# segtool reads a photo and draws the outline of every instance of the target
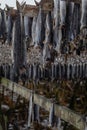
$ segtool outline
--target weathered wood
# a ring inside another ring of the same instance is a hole
[[[16,94],[20,95],[28,100],[29,100],[31,92],[31,91],[24,87],[12,82],[11,81],[4,78],[1,79],[1,84],[7,88],[8,89],[12,91],[14,91],[14,93],[18,93]]]
[[[41,6],[44,11],[51,11],[53,9],[54,1],[52,0],[42,0],[39,2],[38,2],[35,0],[35,4],[38,6]]]
[[[23,14],[24,15],[31,17],[34,17],[38,15],[39,11],[39,7],[34,5],[26,5],[24,9]],[[44,12],[45,13],[46,13],[53,10],[53,5],[55,4],[48,2],[50,3],[45,3],[42,5],[42,9]]]
[[[36,94],[32,91],[28,89],[13,82],[7,79],[3,78],[1,78],[1,82],[0,82],[3,86],[12,91],[14,88],[14,92],[20,95],[28,100],[30,99],[31,92],[33,92],[34,100],[34,104],[36,104],[48,111],[50,111],[50,109],[52,105],[53,102],[49,99],[46,98],[46,97]],[[54,112],[56,116],[60,117],[60,118],[74,126],[80,130],[85,130],[85,119],[84,121],[83,116],[79,115],[78,114],[63,106],[57,105],[59,104],[54,104]]]
[[[45,109],[46,111],[50,111],[51,105],[52,107],[52,102],[50,100],[43,96],[36,94],[34,94],[34,103]]]
[[[60,106],[56,104],[55,103],[54,108],[55,112],[54,110],[55,114],[55,115],[59,117],[65,121],[70,123],[70,124],[74,126],[80,130],[84,130],[85,126],[84,120],[82,119],[81,115],[79,115],[75,113],[69,109],[63,106]]]
[[[77,3],[81,3],[81,0],[68,0],[71,2]]]
[[[80,4],[82,0],[63,0],[65,1],[72,2]]]
[[[37,15],[39,11],[38,7],[33,5],[26,5],[23,12],[24,14],[25,15],[31,17],[37,16]]]

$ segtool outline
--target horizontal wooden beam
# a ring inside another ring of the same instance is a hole
[[[63,106],[60,106],[56,104],[54,105],[55,109],[54,107],[55,111],[54,110],[55,114],[56,115],[65,121],[70,123],[70,124],[74,126],[80,130],[85,130],[85,123],[81,115],[79,115],[68,108]]]
[[[51,100],[46,98],[46,97],[36,94],[32,91],[28,89],[13,82],[7,79],[3,78],[2,77],[0,81],[1,85],[2,85],[8,89],[14,92],[19,95],[20,95],[26,99],[29,100],[30,98],[31,93],[33,93],[34,99],[34,104],[36,104],[43,108],[47,111],[50,111],[50,109],[53,103]],[[63,120],[69,123],[74,126],[80,130],[85,130],[85,122],[82,115],[80,115],[74,112],[66,107],[62,106],[59,105],[54,103],[54,111],[55,115],[59,117]]]
[[[80,4],[82,0],[62,0],[65,1],[72,2]]]
[[[32,91],[28,89],[13,82],[7,79],[3,78],[1,80],[1,84],[5,87],[11,91],[12,91],[17,94],[20,95],[26,99],[29,100],[30,96]]]
[[[24,12],[23,10],[24,15],[31,17],[37,16],[39,11],[39,7],[35,6],[29,6],[27,5],[24,10]],[[46,13],[53,10],[53,6],[54,7],[52,3],[44,3],[42,6],[42,11],[43,9],[44,13]]]

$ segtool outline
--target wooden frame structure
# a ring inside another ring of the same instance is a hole
[[[22,96],[23,97],[28,100],[29,100],[32,92],[34,100],[33,102],[46,110],[46,111],[50,111],[50,107],[51,107],[53,103],[54,105],[54,114],[63,120],[69,123],[74,126],[80,130],[86,130],[85,128],[87,127],[86,124],[87,124],[86,119],[87,118],[82,116],[84,115],[80,115],[76,113],[68,108],[63,106],[61,106],[52,102],[51,100],[46,98],[46,97],[39,95],[28,89],[13,82],[5,78],[1,78],[0,80],[0,84],[4,86],[5,88],[10,90],[11,91],[12,91],[17,94]]]

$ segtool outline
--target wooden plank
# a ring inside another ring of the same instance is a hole
[[[70,124],[74,126],[80,130],[85,130],[85,123],[81,115],[79,115],[71,110],[63,106],[60,106],[56,104],[54,106],[55,112],[54,110],[55,114],[56,115],[65,121],[70,123]]]
[[[52,102],[50,100],[45,97],[40,95],[34,94],[34,103],[45,109],[46,111],[50,111],[51,105],[52,107]]]
[[[12,91],[14,90],[14,92],[20,95],[28,100],[29,100],[31,93],[33,93],[34,99],[34,104],[36,104],[43,108],[47,111],[50,111],[50,109],[53,103],[51,100],[46,98],[46,97],[36,94],[32,91],[24,87],[12,82],[12,81],[9,80],[4,78],[1,78],[1,82],[0,83],[8,89]],[[54,104],[54,114],[59,117],[63,120],[69,123],[74,126],[80,130],[85,130],[85,119],[84,121],[83,116],[76,113],[72,111],[66,107],[58,105],[59,104]]]
[[[80,4],[82,0],[62,0],[65,1],[72,2]]]
[[[31,5],[26,5],[23,12],[24,15],[31,17],[37,16],[39,10],[37,6]]]
[[[52,11],[54,6],[54,4],[52,3],[44,3],[42,7],[43,10],[46,11]]]
[[[14,92],[14,93],[18,93],[16,94],[20,95],[26,99],[29,100],[31,92],[32,91],[24,87],[12,82],[13,81],[7,80],[9,79],[2,78],[1,80],[1,84],[7,88],[8,89]]]

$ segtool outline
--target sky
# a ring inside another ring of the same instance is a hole
[[[1,6],[1,8],[4,8],[5,7],[5,3],[6,4],[12,7],[16,7],[16,0],[0,0]],[[27,4],[31,4],[34,5],[34,0],[18,0],[19,2],[26,1]],[[39,2],[41,0],[36,0]]]

